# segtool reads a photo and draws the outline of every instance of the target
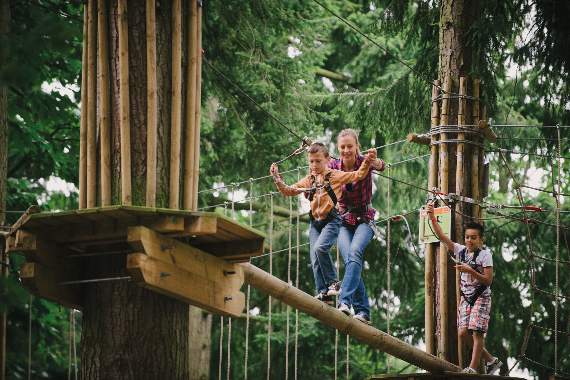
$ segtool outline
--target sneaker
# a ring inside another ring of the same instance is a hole
[[[470,367],[467,367],[462,370],[462,373],[473,374],[477,374],[477,371],[474,369]]]
[[[486,363],[486,373],[490,375],[492,375],[499,371],[503,363],[498,359],[500,358],[495,358],[495,359],[488,363]]]
[[[340,303],[338,306],[338,310],[342,312],[346,315],[348,316],[352,316],[352,312],[350,306],[346,305],[348,304]]]
[[[334,305],[334,298],[331,296],[327,295],[327,291],[322,291],[324,292],[320,292],[314,297],[318,300],[330,305]]]
[[[337,281],[335,282],[333,282],[328,288],[327,295],[332,296],[336,296],[340,294],[341,281]]]
[[[368,325],[371,325],[371,321],[368,315],[367,315],[363,313],[357,313],[357,314],[353,316],[353,318],[359,321]]]

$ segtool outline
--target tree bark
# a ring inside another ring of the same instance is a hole
[[[190,380],[206,380],[209,378],[210,364],[211,340],[212,315],[206,313],[199,308],[190,306],[189,309],[189,333],[190,375]]]
[[[198,365],[209,366],[209,350],[200,356],[190,354],[190,347],[204,351],[202,341],[209,341],[210,322],[201,325],[202,334],[199,339],[189,339],[190,318],[188,305],[176,300],[142,288],[127,281],[116,281],[84,285],[83,332],[81,343],[81,378],[86,380],[99,379],[190,379],[190,360],[194,363],[192,369]],[[128,0],[126,6],[126,16],[128,20],[129,129],[131,142],[130,149],[132,189],[132,205],[146,206],[147,136],[147,91],[146,0]],[[171,76],[171,3],[156,1],[156,57],[158,121],[157,126],[156,207],[168,207],[169,179],[170,108]],[[121,204],[121,169],[120,102],[119,23],[118,2],[106,0],[109,37],[111,160],[111,193],[113,204]],[[94,273],[123,273],[126,265],[124,255],[94,263],[88,267]],[[97,17],[97,0],[89,0],[94,6],[92,17]]]
[[[472,55],[467,46],[467,40],[469,29],[476,17],[476,3],[464,0],[443,0],[440,6],[439,57],[439,77],[444,84],[446,78],[450,78],[451,82],[450,88],[452,93],[459,93],[459,78],[472,76]],[[436,316],[435,336],[441,338],[435,340],[438,345],[436,352],[443,358],[453,363],[458,363],[458,347],[456,314],[457,310],[455,279],[456,275],[455,270],[448,260],[447,264],[447,284],[440,284],[440,273],[445,264],[440,261],[439,253],[436,253],[436,266],[435,285],[436,289],[446,288],[448,304],[446,309],[448,317],[446,328],[448,336],[442,336],[441,310],[439,305],[442,301],[440,293],[436,292],[434,309]],[[457,143],[447,143],[448,172],[444,173],[440,170],[439,177],[446,175],[448,180],[448,192],[455,192],[459,189],[463,189],[463,194],[468,196],[469,182],[467,178],[461,178],[462,183],[456,186]],[[463,214],[467,212],[466,208],[461,208],[461,213],[453,213],[451,239],[460,242],[462,237]],[[449,102],[447,125],[458,125],[458,100],[451,96]],[[465,146],[463,163],[464,173],[469,173],[470,158],[473,151],[467,143]],[[471,115],[471,105],[467,104],[464,114]],[[458,137],[454,134],[446,137],[454,140]],[[471,120],[467,118],[464,123],[469,124]],[[468,86],[467,93],[470,93],[472,87]],[[470,138],[468,133],[466,139]]]
[[[7,178],[8,138],[8,121],[7,112],[8,110],[7,87],[0,81],[0,225],[4,225],[6,220],[5,215],[7,190],[6,186]],[[4,66],[8,53],[5,45],[3,42],[9,32],[10,14],[9,0],[0,0],[0,42],[0,68]],[[5,380],[6,362],[6,340],[7,314],[5,310],[0,315],[0,380]],[[8,276],[8,256],[5,251],[5,243],[3,235],[0,234],[0,274],[3,278]]]

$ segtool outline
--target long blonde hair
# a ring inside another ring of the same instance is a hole
[[[340,131],[337,137],[337,143],[338,145],[338,140],[342,137],[349,136],[353,137],[356,143],[356,149],[357,155],[360,154],[360,145],[358,137],[358,132],[355,130],[351,128],[347,128]]]

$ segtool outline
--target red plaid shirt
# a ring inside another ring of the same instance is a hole
[[[360,181],[347,184],[342,186],[342,195],[338,201],[338,209],[344,222],[350,225],[357,225],[359,222],[358,218],[366,217],[367,221],[374,220],[376,210],[371,207],[372,193],[372,170],[370,170],[365,178]],[[341,159],[332,159],[329,163],[329,168],[339,170],[345,171],[342,165]],[[364,160],[364,156],[357,155],[354,170],[358,170]]]

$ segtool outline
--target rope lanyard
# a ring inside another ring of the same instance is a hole
[[[32,312],[33,296],[31,293],[29,297],[28,312],[28,357],[27,380],[31,380],[32,360]]]
[[[387,303],[386,310],[387,328],[387,332],[390,336],[391,332],[390,326],[391,318],[391,314],[390,310],[391,306],[391,219],[388,219],[387,224],[387,232],[386,236],[387,254],[386,268],[387,280]],[[388,179],[387,190],[387,211],[388,215],[391,215],[391,184],[392,180]],[[390,371],[391,363],[390,356],[388,356],[387,361],[387,369],[389,373]],[[389,178],[391,175],[391,168],[389,164],[387,167],[387,174]]]
[[[226,380],[230,380],[231,366],[231,343],[232,323],[232,318],[228,316],[228,329],[227,350],[227,363]]]
[[[268,298],[268,314],[267,337],[267,380],[270,380],[271,360],[271,344],[272,322],[272,299],[271,294]],[[274,209],[274,204],[273,193],[270,196],[270,220],[268,237],[269,243],[269,274],[273,276],[273,225],[274,219],[273,215]]]
[[[299,261],[300,255],[300,217],[301,205],[300,196],[298,196],[297,199],[296,232],[296,272],[295,287],[299,289],[299,275],[300,265]],[[298,344],[299,322],[299,313],[298,309],[295,309],[295,332],[294,365],[294,380],[299,380],[297,379],[298,369]],[[301,177],[300,167],[297,170],[297,181],[299,181]]]
[[[557,128],[557,136],[558,140],[557,147],[557,161],[558,171],[556,179],[557,190],[554,192],[556,205],[556,255],[555,278],[555,301],[554,324],[554,343],[555,347],[554,358],[554,375],[558,375],[558,364],[559,366],[558,357],[558,318],[560,298],[559,274],[560,254],[560,205],[561,179],[562,175],[561,156],[560,128]]]

